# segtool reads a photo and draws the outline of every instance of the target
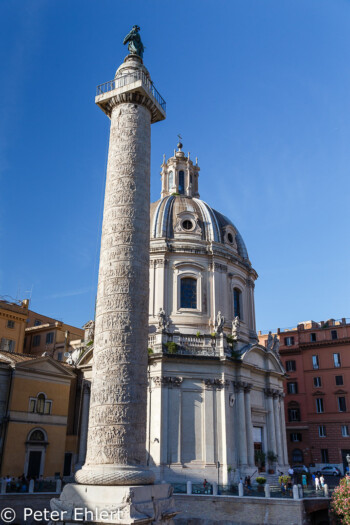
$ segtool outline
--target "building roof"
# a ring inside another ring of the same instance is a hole
[[[178,219],[179,214],[186,212],[193,214],[198,218],[198,223],[200,227],[202,240],[210,242],[225,243],[225,228],[230,225],[235,233],[235,238],[238,254],[244,259],[249,261],[246,247],[242,237],[237,229],[232,222],[226,217],[212,208],[202,200],[183,195],[168,195],[156,202],[151,204],[151,239],[162,238],[174,238],[174,232]]]

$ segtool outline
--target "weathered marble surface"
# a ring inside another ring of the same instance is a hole
[[[76,472],[76,479],[79,483],[96,484],[150,484],[155,476],[146,467],[146,433],[148,314],[149,268],[150,136],[151,112],[143,105],[126,102],[114,106],[112,112],[100,260],[94,346],[94,361],[91,391],[89,426],[86,462],[82,470]]]

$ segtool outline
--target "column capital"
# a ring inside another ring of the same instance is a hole
[[[229,383],[229,381],[228,380],[224,380],[220,378],[215,378],[211,379],[207,378],[209,379],[203,379],[207,389],[217,388],[220,389],[224,387],[228,387]]]
[[[171,386],[178,387],[182,385],[183,379],[182,377],[170,376],[156,376],[152,377],[152,380],[155,384],[155,386],[159,387],[163,385],[166,386]]]
[[[242,390],[245,392],[250,392],[250,391],[252,388],[253,385],[254,384],[243,381],[233,381],[235,392],[238,392]]]

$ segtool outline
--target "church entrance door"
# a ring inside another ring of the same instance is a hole
[[[30,451],[29,456],[28,468],[27,475],[30,478],[35,477],[39,477],[40,473],[40,469],[42,452],[40,451]]]

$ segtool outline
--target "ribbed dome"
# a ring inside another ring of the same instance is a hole
[[[227,226],[231,226],[234,231],[238,254],[244,259],[248,260],[248,255],[246,247],[242,237],[232,222],[226,217],[210,207],[207,203],[197,198],[193,198],[182,195],[168,195],[156,202],[151,204],[151,239],[162,238],[166,238],[170,239],[174,238],[174,231],[178,221],[178,217],[186,213],[192,214],[198,218],[198,225],[201,231],[201,239],[210,242],[225,243],[225,230]]]

